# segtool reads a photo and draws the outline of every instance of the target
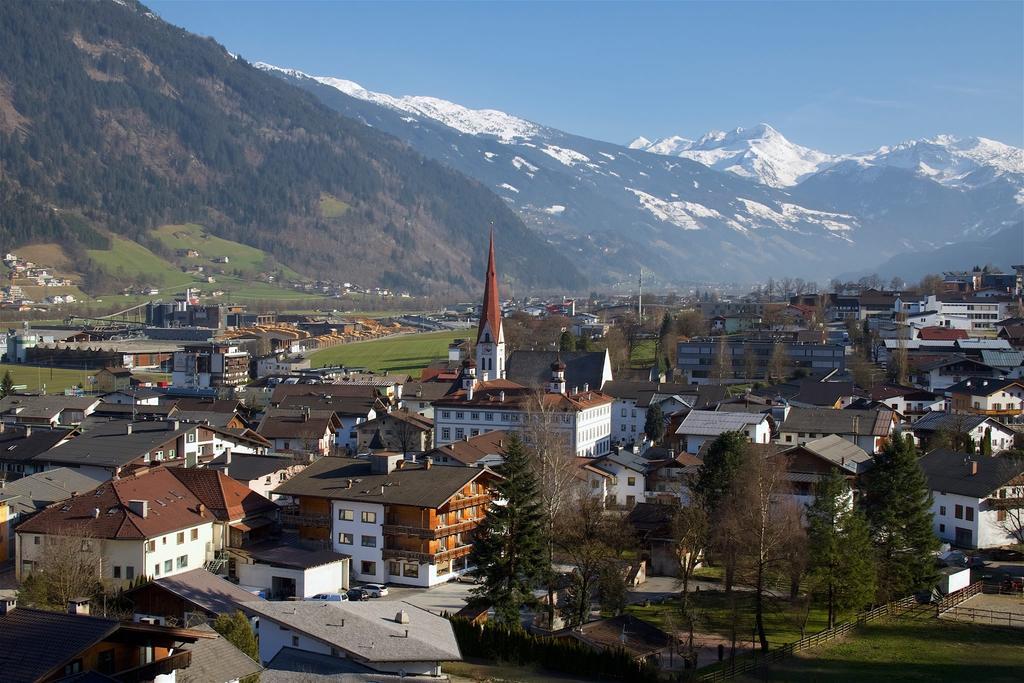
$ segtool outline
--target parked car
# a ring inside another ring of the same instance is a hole
[[[480,584],[482,580],[479,575],[471,572],[467,572],[457,576],[456,581],[460,583],[476,584]]]
[[[347,596],[350,601],[361,601],[368,600],[370,596],[369,593],[361,588],[354,588],[347,591]]]
[[[335,593],[321,593],[306,599],[312,601],[319,601],[336,602],[349,601],[349,596],[345,593]]]
[[[387,596],[389,592],[387,585],[381,584],[366,584],[361,587],[364,592],[365,592],[372,598],[379,598]]]

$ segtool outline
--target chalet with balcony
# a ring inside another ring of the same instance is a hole
[[[1024,381],[1008,379],[968,378],[948,388],[946,393],[950,396],[951,409],[953,413],[982,415],[996,418],[1005,424],[1024,423]]]
[[[298,501],[294,511],[285,515],[284,522],[298,527],[300,539],[322,543],[323,547],[351,557],[351,573],[357,581],[400,584],[427,587],[446,582],[469,569],[468,559],[474,533],[492,499],[492,486],[499,476],[486,468],[434,466],[429,458],[418,464],[405,461],[400,454],[372,455],[370,459],[323,458],[275,489],[275,493],[294,497]]]

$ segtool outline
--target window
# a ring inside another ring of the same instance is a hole
[[[361,545],[364,547],[368,547],[373,548],[377,547],[377,539],[375,536],[363,535],[361,537]]]
[[[442,435],[442,441],[446,441],[450,440],[450,432],[451,432],[450,428],[446,427],[445,427],[441,429]]]
[[[471,436],[478,436],[480,432],[479,433],[479,429],[472,429],[471,432]]]
[[[417,578],[419,573],[418,564],[404,564],[403,576],[413,578]]]
[[[455,431],[455,440],[459,440],[463,439],[464,435],[464,429],[462,428],[456,428]]]
[[[596,489],[599,487],[599,481],[595,479],[594,479],[592,480],[591,481],[591,488]]]
[[[464,412],[458,410],[455,414],[455,418],[458,419],[464,419]]]
[[[183,532],[178,532],[176,536],[176,541],[179,546],[185,542],[185,533]]]
[[[194,541],[198,539],[199,531],[195,528],[191,530],[190,535],[190,540]]]
[[[344,545],[353,545],[353,535],[349,533],[339,533],[338,538],[338,543]]]
[[[158,450],[155,454],[155,459],[162,462],[164,453],[162,450]]]
[[[135,577],[135,570],[134,566],[130,565],[125,567],[125,578],[128,580],[133,580]]]
[[[115,670],[115,649],[109,649],[103,651],[98,654],[97,663],[97,671],[104,674],[113,674]]]
[[[64,673],[67,675],[75,674],[82,671],[82,659],[77,659],[67,664],[64,668]]]
[[[193,431],[192,433],[187,434],[186,438],[188,443],[195,443],[196,439],[196,435]]]
[[[121,577],[121,566],[115,565],[113,568],[113,578],[118,579],[122,578]]]
[[[349,509],[339,509],[338,517],[340,521],[353,521],[354,517],[353,510]]]
[[[394,561],[388,562],[389,570],[389,574],[395,576],[401,576],[401,563]]]
[[[38,536],[34,536],[33,539],[33,544],[35,545],[39,545],[40,543],[40,537]]]
[[[442,417],[445,418],[450,418],[450,411],[442,411]]]
[[[156,546],[155,540],[152,540],[147,542],[146,546],[146,550],[149,552],[155,552],[155,544]]]
[[[792,441],[792,436],[791,434],[787,434],[785,437],[785,441],[788,443],[791,443]]]
[[[626,506],[631,507],[635,506],[636,498],[632,495],[628,495],[626,498]]]
[[[169,572],[173,570],[173,561],[169,559],[165,561],[164,562],[164,571],[165,573]]]
[[[475,421],[480,419],[479,414],[479,412],[471,412],[471,419]]]
[[[294,647],[299,647],[299,636],[297,636],[293,635],[291,639],[293,648]]]
[[[493,421],[494,419],[494,413],[492,412],[486,412],[485,415],[485,420],[488,421]]]
[[[180,569],[188,567],[188,555],[182,555],[177,558],[177,568]]]
[[[158,563],[154,564],[154,576],[160,576],[160,565],[161,564]]]
[[[377,513],[370,511],[363,511],[361,514],[361,521],[364,523],[376,523],[377,519]]]
[[[996,521],[999,522],[1004,522],[1006,519],[1006,510],[1004,509],[997,510]]]
[[[945,532],[945,524],[941,524],[940,522],[939,527],[940,534]]]
[[[361,562],[361,574],[368,575],[376,575],[376,563],[372,561],[365,561],[365,560]]]
[[[958,504],[955,507],[955,511],[954,515],[956,519],[963,519],[963,506]]]
[[[632,476],[628,477],[627,478],[627,485],[630,486],[635,486],[636,482],[636,478]]]
[[[946,514],[946,507],[944,506],[940,506],[939,511],[939,513],[941,516],[945,516]]]
[[[966,513],[966,521],[974,521],[974,508],[970,506],[967,506],[965,511]]]

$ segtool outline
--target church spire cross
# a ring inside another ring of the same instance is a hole
[[[501,325],[501,312],[499,300],[495,262],[493,227],[490,236],[488,260],[485,281],[484,296],[478,330],[478,343],[485,342],[484,336],[487,331],[495,341],[499,338]]]

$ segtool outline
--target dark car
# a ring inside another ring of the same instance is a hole
[[[359,601],[368,600],[370,596],[366,591],[360,588],[354,588],[347,591],[346,595],[350,601]]]

